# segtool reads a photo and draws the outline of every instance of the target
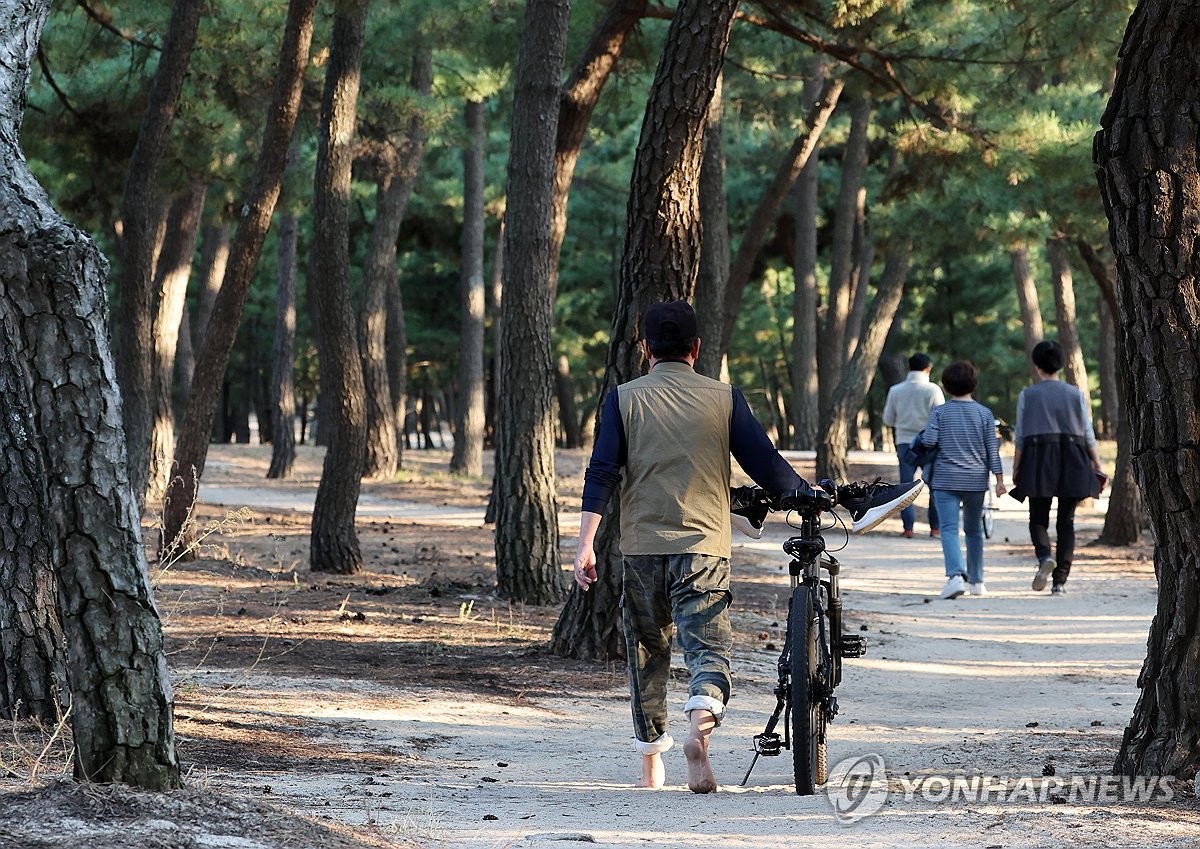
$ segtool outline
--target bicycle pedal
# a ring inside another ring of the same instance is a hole
[[[756,735],[753,739],[755,750],[759,755],[766,756],[779,756],[782,751],[782,740],[779,734],[774,732]]]
[[[860,658],[865,655],[867,646],[865,638],[860,635],[854,634],[844,634],[841,638],[841,654],[843,658]]]

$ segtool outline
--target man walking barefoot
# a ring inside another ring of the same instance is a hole
[[[644,315],[642,347],[651,367],[648,374],[617,387],[605,399],[594,448],[585,476],[580,534],[574,568],[575,581],[585,592],[597,579],[594,539],[611,496],[620,488],[623,611],[636,749],[642,756],[641,787],[660,788],[666,779],[662,756],[674,743],[667,729],[667,688],[670,671],[672,627],[690,673],[689,697],[684,709],[690,726],[684,746],[689,788],[696,793],[713,793],[718,787],[708,755],[710,734],[722,722],[731,687],[730,666],[732,631],[729,619],[730,495],[731,453],[748,475],[772,496],[809,487],[776,450],[737,389],[695,373],[693,366],[700,348],[694,311],[684,300],[653,304]]]

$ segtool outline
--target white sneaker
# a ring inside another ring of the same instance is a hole
[[[948,579],[941,592],[940,597],[947,600],[957,598],[966,592],[967,586],[964,578],[959,574]]]
[[[971,595],[978,596],[985,596],[988,594],[985,586],[983,582],[977,583],[968,583],[968,591]]]

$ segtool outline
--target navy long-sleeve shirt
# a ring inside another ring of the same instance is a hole
[[[805,485],[804,481],[778,452],[753,414],[743,394],[736,387],[732,387],[732,411],[730,419],[730,450],[733,457],[754,482],[773,496]],[[605,400],[590,462],[586,470],[582,502],[582,510],[602,514],[621,481],[621,469],[627,461],[627,442],[619,406],[618,390],[612,389]]]

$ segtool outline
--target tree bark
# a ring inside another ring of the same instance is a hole
[[[163,247],[155,268],[155,304],[153,328],[153,413],[146,501],[150,504],[161,504],[170,476],[175,434],[172,392],[176,354],[188,283],[208,185],[202,181],[196,181],[171,202]]]
[[[842,371],[842,378],[832,394],[831,403],[822,417],[821,434],[817,449],[816,467],[818,479],[846,480],[849,476],[847,458],[849,430],[856,422],[858,412],[867,394],[889,331],[903,295],[903,291],[909,268],[910,246],[904,245],[890,248],[882,277],[864,322],[865,329],[853,355]]]
[[[596,26],[586,47],[576,63],[560,94],[556,132],[551,224],[550,291],[552,305],[556,295],[559,259],[567,225],[567,205],[575,168],[589,122],[604,86],[619,58],[630,34],[641,18],[649,0],[617,0],[611,4]]]
[[[298,111],[312,33],[316,0],[290,0],[280,52],[280,59],[275,85],[266,118],[263,142],[251,190],[243,205],[224,279],[214,302],[212,318],[202,329],[203,339],[176,448],[173,472],[163,509],[164,536],[160,554],[190,558],[195,555],[189,521],[203,471],[217,406],[221,399],[224,376],[250,285],[279,195],[292,133]]]
[[[399,285],[390,288],[387,293],[387,326],[386,337],[388,384],[392,418],[395,423],[397,468],[402,467],[404,450],[407,446],[405,434],[408,385],[407,340],[404,309]]]
[[[197,311],[194,329],[194,340],[203,340],[207,333],[215,302],[225,277],[230,253],[231,229],[229,224],[223,221],[207,224],[202,235],[199,276],[200,286],[197,296]],[[196,344],[194,348],[199,349],[202,345]]]
[[[294,428],[295,418],[294,365],[294,348],[296,328],[296,292],[298,224],[296,214],[289,212],[281,216],[278,239],[277,299],[271,391],[273,411],[272,453],[267,479],[288,479],[292,477],[296,453]]]
[[[29,69],[48,11],[48,0],[0,0],[0,220],[6,222],[0,240],[0,267],[5,286],[0,301],[10,371],[33,395],[11,400],[32,415],[32,425],[19,434],[10,423],[2,432],[21,438],[22,450],[39,453],[51,523],[43,542],[57,571],[59,615],[66,641],[76,778],[103,782],[119,782],[157,791],[179,787],[180,775],[174,747],[171,688],[162,643],[161,623],[152,599],[140,531],[140,511],[129,481],[119,393],[109,339],[104,279],[108,266],[94,243],[55,212],[46,194],[28,170],[18,139]],[[16,445],[6,444],[0,452],[8,456]]]
[[[323,400],[331,405],[331,429],[312,519],[310,559],[311,570],[349,574],[361,571],[362,559],[355,526],[355,516],[366,459],[366,418],[364,382],[349,284],[349,212],[354,130],[369,0],[347,0],[336,7],[321,110],[318,154],[314,180],[312,245],[316,246],[311,263],[320,324]]]
[[[1139,541],[1146,522],[1144,501],[1135,476],[1132,459],[1131,433],[1126,409],[1127,405],[1125,381],[1117,372],[1116,362],[1126,363],[1126,358],[1121,349],[1123,344],[1116,326],[1116,316],[1119,311],[1115,288],[1116,273],[1110,256],[1109,261],[1102,260],[1090,244],[1081,240],[1077,243],[1084,261],[1101,291],[1102,327],[1106,322],[1113,349],[1108,358],[1114,361],[1112,379],[1107,387],[1102,387],[1102,392],[1112,392],[1108,406],[1117,445],[1117,454],[1103,529],[1098,541],[1104,544],[1117,546],[1131,545]]]
[[[1200,445],[1200,259],[1194,225],[1200,213],[1200,174],[1195,156],[1200,125],[1194,105],[1200,101],[1200,55],[1193,46],[1200,40],[1200,15],[1195,0],[1142,0],[1135,9],[1124,37],[1113,93],[1094,143],[1094,159],[1117,266],[1119,327],[1135,467],[1146,498],[1156,541],[1155,564],[1159,580],[1158,607],[1150,628],[1146,659],[1138,679],[1141,693],[1115,763],[1115,771],[1122,774],[1174,775],[1190,779],[1200,767],[1200,466],[1195,446]]]
[[[418,176],[427,138],[424,112],[418,108],[409,119],[403,135],[379,139],[381,151],[378,164],[376,216],[368,243],[359,326],[367,421],[365,477],[388,479],[395,477],[401,461],[399,437],[404,423],[397,419],[391,391],[387,336],[390,292],[397,290],[396,245],[406,208]],[[432,88],[432,54],[427,48],[419,48],[414,52],[409,88],[421,95],[428,95]],[[402,308],[398,298],[394,301],[402,319]]]
[[[567,356],[563,354],[557,357],[555,376],[555,390],[559,411],[559,418],[563,436],[562,443],[564,448],[571,449],[581,447],[581,431],[574,389],[570,374],[570,362]]]
[[[1111,308],[1102,297],[1098,302],[1099,323],[1097,352],[1098,372],[1098,379],[1100,394],[1098,415],[1095,420],[1097,435],[1103,438],[1114,438],[1120,413],[1117,404],[1117,387],[1118,380],[1115,351],[1116,346],[1114,317]]]
[[[450,468],[456,474],[478,477],[483,475],[484,399],[484,216],[485,157],[484,104],[480,101],[468,101],[465,111],[470,146],[464,151],[464,213],[460,285],[462,309],[458,369],[458,405],[454,446]]]
[[[568,0],[527,0],[522,30],[515,89],[507,186],[502,351],[495,483],[497,584],[501,597],[537,604],[557,603],[565,589],[559,561],[554,458],[554,418],[552,345],[552,231],[557,115],[570,5]]]
[[[0,299],[0,476],[0,525],[6,543],[0,551],[0,719],[34,718],[53,726],[66,708],[64,636],[56,613],[47,471],[44,459],[33,436],[36,432],[32,376],[20,355],[22,344],[15,312],[7,299]]]
[[[163,45],[135,146],[127,168],[119,213],[121,222],[119,296],[116,326],[120,327],[122,343],[118,353],[117,368],[122,397],[122,413],[128,447],[130,481],[140,505],[144,502],[149,477],[154,388],[153,381],[154,344],[153,339],[154,306],[152,280],[157,220],[153,212],[157,205],[157,173],[167,145],[204,4],[199,0],[175,0]]]
[[[1030,268],[1027,245],[1020,244],[1010,249],[1010,264],[1020,310],[1024,335],[1026,360],[1031,379],[1036,382],[1038,378],[1035,368],[1029,358],[1033,348],[1037,343],[1044,340],[1045,336],[1036,285]]]
[[[840,381],[844,355],[847,348],[846,338],[852,294],[850,280],[855,263],[854,246],[855,211],[858,192],[867,163],[867,133],[870,115],[870,102],[861,99],[850,102],[851,127],[843,154],[840,184],[833,218],[830,260],[829,294],[818,352],[820,411],[822,421],[827,419],[833,394]]]
[[[814,103],[807,116],[808,131],[795,139],[759,200],[744,231],[731,266],[724,308],[724,330],[721,340],[721,356],[726,355],[745,289],[764,241],[789,191],[813,152],[844,87],[842,79],[826,79],[823,84],[822,94]]]
[[[817,353],[819,296],[817,286],[817,219],[819,212],[819,138],[792,189],[795,212],[795,249],[794,270],[795,290],[793,308],[792,368],[791,372],[793,448],[804,450],[815,449],[819,422],[818,369]],[[826,60],[819,55],[812,62],[804,86],[802,97],[806,105],[816,102],[823,87],[826,73]]]
[[[1075,299],[1072,274],[1070,266],[1068,245],[1064,237],[1058,236],[1047,241],[1047,250],[1055,296],[1056,318],[1058,340],[1064,351],[1066,361],[1063,371],[1065,380],[1079,388],[1090,403],[1090,391],[1077,327]]]
[[[723,77],[719,76],[708,109],[700,176],[699,197],[702,232],[701,253],[694,298],[699,337],[702,343],[694,370],[715,379],[721,379],[724,358],[720,343],[724,332],[725,297],[730,271],[730,236],[725,181],[725,157],[723,143]]]
[[[686,298],[693,290],[698,272],[701,236],[698,189],[704,131],[710,100],[721,70],[737,5],[736,0],[681,0],[673,16],[648,101],[635,160],[627,218],[628,224],[602,394],[640,374],[641,358],[638,352],[639,322],[647,306],[661,300]],[[625,652],[620,623],[621,557],[619,550],[619,505],[615,499],[601,525],[597,545],[599,579],[586,594],[573,589],[555,626],[550,649],[559,655],[595,660],[623,657]]]

